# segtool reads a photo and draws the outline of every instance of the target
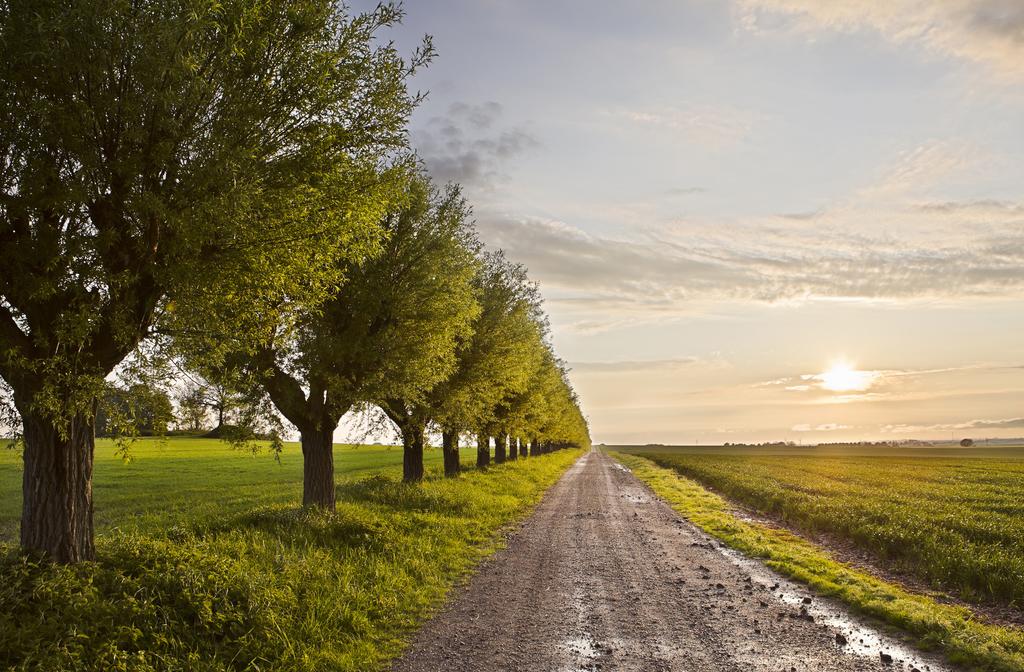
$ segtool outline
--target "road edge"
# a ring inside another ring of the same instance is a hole
[[[474,555],[464,567],[449,582],[440,595],[415,616],[415,623],[411,625],[401,634],[399,647],[389,653],[387,659],[381,661],[375,669],[388,672],[406,653],[420,629],[431,619],[438,615],[453,598],[454,594],[465,586],[493,557],[507,546],[509,541],[535,512],[548,494],[565,476],[568,471],[593,448],[576,448],[544,455],[525,458],[529,460],[544,459],[548,457],[568,457],[575,455],[574,459],[567,459],[557,474],[539,493],[534,501],[518,510],[516,516],[494,531],[488,539],[476,545],[473,551]],[[484,472],[491,472],[523,463],[523,458],[489,466]]]
[[[839,600],[857,612],[877,619],[907,635],[918,648],[927,651],[941,651],[953,662],[996,672],[1018,672],[1024,669],[1024,631],[977,622],[968,608],[942,604],[926,596],[914,594],[835,559],[824,549],[784,529],[775,528],[738,518],[726,500],[693,480],[640,456],[607,451],[610,457],[626,467],[674,510],[699,528],[735,550],[763,562],[766,566],[827,596]]]

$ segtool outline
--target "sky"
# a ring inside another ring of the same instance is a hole
[[[434,179],[462,183],[484,242],[526,265],[542,288],[557,353],[567,361],[596,443],[712,443],[781,440],[804,442],[1024,436],[1024,23],[1024,4],[1016,0],[503,0],[419,0],[406,2],[405,23],[388,34],[408,53],[425,34],[432,35],[439,55],[411,84],[429,95],[411,120],[411,139]]]

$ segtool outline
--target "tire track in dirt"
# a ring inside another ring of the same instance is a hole
[[[489,560],[417,634],[404,656],[393,664],[394,672],[510,670],[566,672],[584,670],[665,671],[783,671],[952,670],[938,659],[919,655],[846,614],[840,605],[816,597],[751,560],[728,551],[680,517],[622,466],[596,449],[583,456],[545,496],[533,515],[512,535],[506,548]],[[844,646],[837,643],[837,633],[849,640]]]

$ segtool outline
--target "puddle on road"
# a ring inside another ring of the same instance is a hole
[[[815,595],[810,589],[777,574],[760,563],[705,536],[715,550],[724,555],[736,566],[748,574],[753,582],[766,588],[760,593],[771,595],[778,601],[789,606],[804,607],[817,623],[825,624],[845,637],[847,643],[840,648],[849,653],[877,661],[882,652],[892,657],[895,669],[917,669],[923,672],[955,672],[955,668],[948,666],[940,657],[922,653],[852,616],[843,605],[834,600]],[[804,597],[812,597],[812,602],[808,604],[803,603]],[[774,590],[770,590],[773,585],[779,586]]]
[[[585,588],[580,582],[574,588],[572,599],[572,606],[576,613],[577,633],[566,639],[560,644],[560,648],[567,653],[572,662],[560,669],[560,672],[588,672],[599,668],[596,662],[603,652],[598,642],[587,631],[585,616],[587,610],[585,602]]]
[[[613,462],[613,466],[616,468],[621,470],[627,473],[632,473],[630,469],[624,465],[616,461],[617,462]]]
[[[591,663],[599,657],[600,653],[596,642],[588,636],[584,636],[569,638],[562,643],[561,647],[574,658],[574,665],[566,670],[576,672],[583,670],[590,670],[593,666]]]

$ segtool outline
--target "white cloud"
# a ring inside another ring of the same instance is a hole
[[[715,105],[691,103],[682,106],[633,109],[618,109],[605,112],[612,118],[625,121],[640,127],[648,127],[681,135],[686,141],[715,149],[729,147],[739,143],[749,136],[759,117],[751,112],[720,104]]]
[[[823,424],[814,425],[806,424],[798,424],[791,427],[791,430],[797,432],[823,432],[844,430],[848,429],[852,429],[852,426],[843,424],[833,423],[827,423]]]
[[[889,424],[882,427],[881,431],[888,433],[909,434],[919,434],[931,432],[965,430],[1024,429],[1024,418],[1009,418],[1005,419],[979,419],[958,423],[922,424]]]
[[[1016,78],[1024,74],[1024,4],[1016,0],[735,0],[736,22],[745,30],[761,33],[792,32],[806,35],[811,39],[823,30],[851,33],[862,30],[873,30],[895,44],[917,46],[928,53],[982,64],[998,75]]]
[[[955,428],[972,429],[993,429],[1024,428],[1024,418],[1018,417],[1019,418],[1000,419],[996,420],[988,419],[973,420],[956,426]]]
[[[702,361],[695,357],[678,358],[654,360],[631,360],[595,362],[570,362],[569,367],[574,373],[612,373],[616,374],[625,373],[650,372],[666,372],[680,369]]]
[[[981,164],[983,156],[974,146],[954,140],[938,140],[907,148],[885,163],[874,182],[831,205],[809,213],[749,217],[729,220],[685,219],[632,230],[629,234],[592,234],[558,219],[481,213],[479,224],[484,242],[507,250],[514,259],[524,262],[544,287],[548,298],[574,318],[574,329],[591,332],[617,328],[629,321],[660,321],[701,313],[727,303],[767,303],[839,300],[890,302],[932,301],[951,302],[984,299],[1015,299],[1024,297],[1024,204],[990,200],[951,201],[937,196],[946,181],[958,180]]]
[[[852,370],[853,378],[840,377],[840,382],[857,386],[850,392],[865,392],[871,390],[877,395],[891,393],[896,389],[921,384],[927,387],[933,386],[935,377],[943,377],[952,374],[969,374],[981,372],[1002,372],[1013,371],[1016,367],[996,366],[985,364],[971,364],[962,366],[931,369],[904,369]],[[752,387],[756,389],[780,389],[787,392],[809,392],[817,396],[823,396],[835,391],[833,381],[829,381],[829,372],[793,375],[755,383]]]
[[[848,208],[824,212],[819,219],[801,222],[767,218],[728,223],[680,222],[670,227],[653,228],[628,236],[591,234],[557,220],[482,214],[479,223],[484,241],[507,250],[513,259],[526,263],[547,293],[567,309],[581,314],[600,315],[603,322],[629,316],[656,319],[671,318],[717,302],[775,302],[831,299],[888,301],[1006,299],[1024,297],[1024,207],[941,203],[919,203],[881,213]],[[872,219],[859,228],[862,217]]]
[[[885,170],[878,181],[857,194],[857,201],[872,201],[882,198],[895,198],[929,191],[948,178],[962,179],[964,174],[985,164],[991,167],[993,158],[984,156],[978,148],[962,141],[946,139],[929,141],[901,152]]]

